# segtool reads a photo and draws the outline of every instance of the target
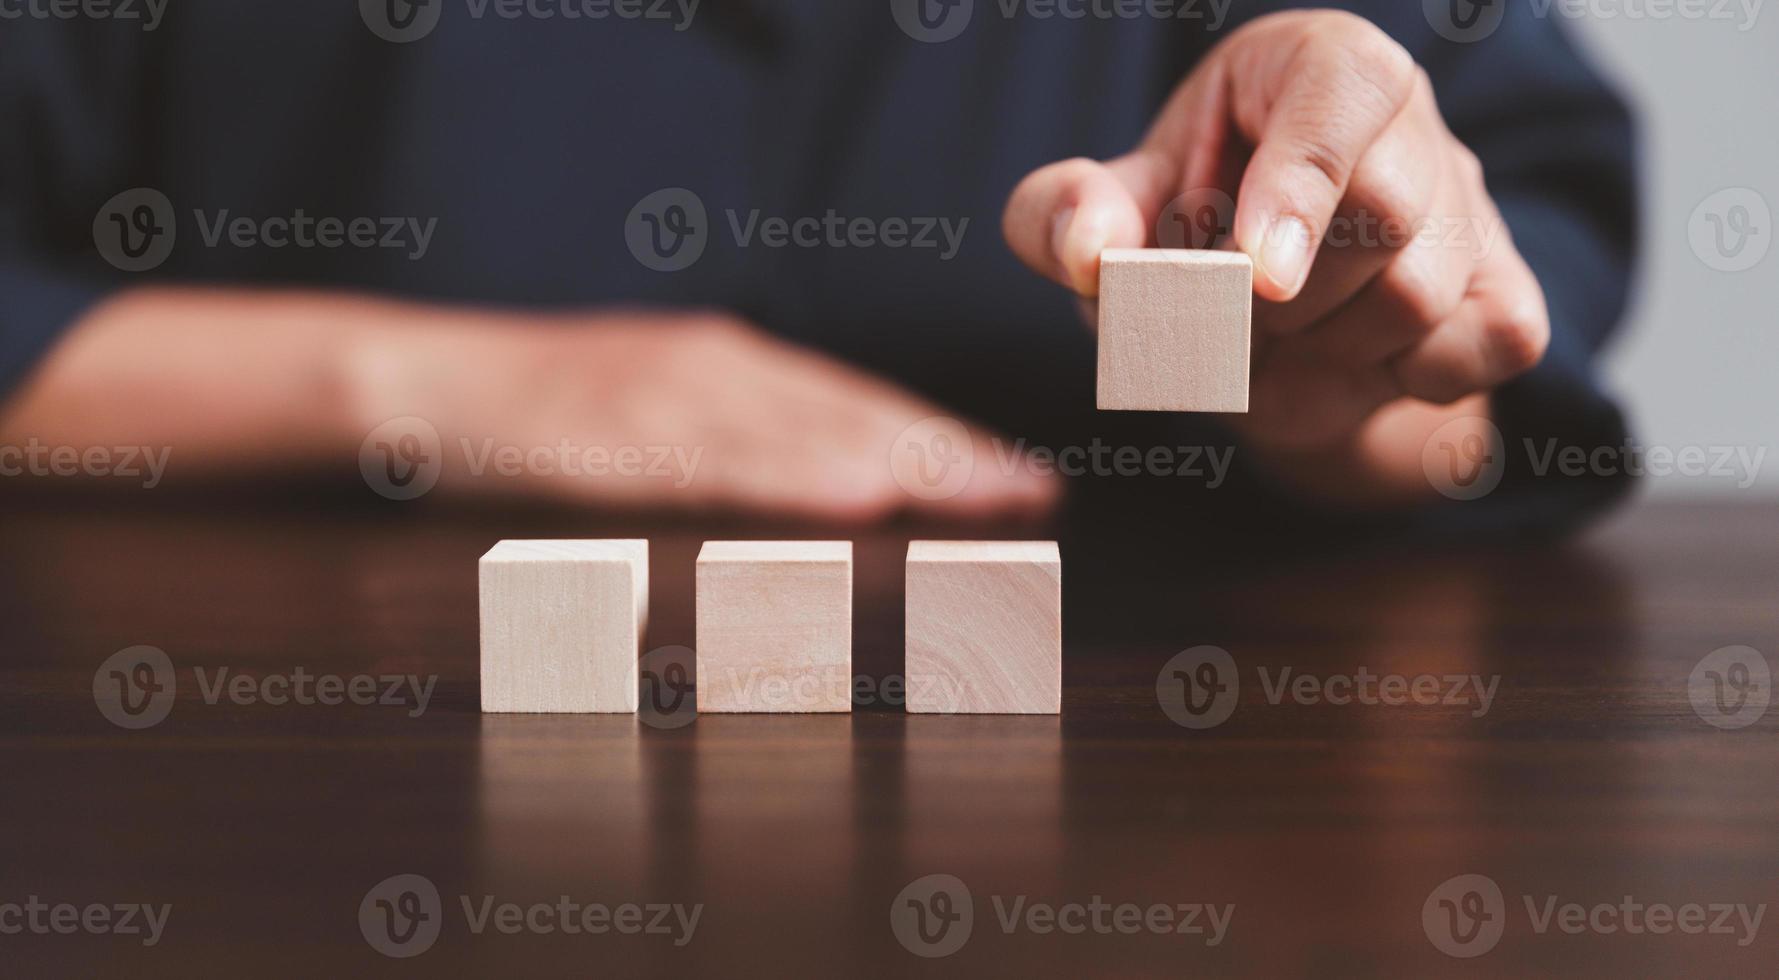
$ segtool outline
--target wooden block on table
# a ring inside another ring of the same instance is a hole
[[[1103,410],[1202,412],[1247,412],[1249,393],[1253,263],[1244,253],[1218,251],[1165,249],[1108,249],[1102,252],[1099,291],[1097,406]]]
[[[696,682],[699,712],[849,712],[852,707],[852,543],[836,541],[713,541],[704,543],[696,564]]]
[[[1052,714],[1061,712],[1061,561],[1056,542],[913,541],[906,562],[906,711],[921,713]]]
[[[644,540],[502,540],[479,560],[481,705],[484,712],[636,712],[638,702],[638,658],[648,607],[648,543]]]

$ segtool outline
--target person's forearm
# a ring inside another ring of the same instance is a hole
[[[170,479],[306,468],[322,460],[349,460],[363,434],[350,368],[355,350],[382,328],[394,304],[333,294],[232,290],[149,288],[122,292],[92,309],[57,345],[19,389],[0,406],[0,444],[82,448],[131,446],[171,450]]]

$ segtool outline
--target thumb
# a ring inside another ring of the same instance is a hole
[[[1149,237],[1143,208],[1118,168],[1124,160],[1108,165],[1082,157],[1047,165],[1027,176],[1013,191],[1003,217],[1003,232],[1012,250],[1028,267],[1086,297],[1097,296],[1100,252],[1109,247],[1144,247]]]

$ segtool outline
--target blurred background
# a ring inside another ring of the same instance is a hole
[[[1712,16],[1655,18],[1656,3],[1617,5],[1649,15],[1591,13],[1566,18],[1579,42],[1640,112],[1645,189],[1644,258],[1623,336],[1608,358],[1611,383],[1630,412],[1637,437],[1648,446],[1737,446],[1753,452],[1779,445],[1779,332],[1779,266],[1768,252],[1773,240],[1772,206],[1779,195],[1779,117],[1772,105],[1779,88],[1779,12],[1766,10],[1764,0],[1736,0],[1714,11],[1717,1],[1667,4],[1671,8],[1696,8]],[[1735,480],[1672,476],[1641,481],[1637,493],[1665,498],[1779,497],[1779,461],[1766,460],[1753,487],[1741,490]]]

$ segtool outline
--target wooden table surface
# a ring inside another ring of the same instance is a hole
[[[851,716],[564,717],[482,716],[477,709],[475,558],[500,536],[651,536],[654,646],[692,643],[692,563],[701,539],[762,530],[531,516],[273,513],[186,509],[138,513],[32,506],[0,515],[0,820],[0,971],[16,976],[710,975],[1461,975],[1770,976],[1778,960],[1779,796],[1779,708],[1761,713],[1767,690],[1720,657],[1706,664],[1741,702],[1692,702],[1688,681],[1707,654],[1734,645],[1779,655],[1779,508],[1634,507],[1565,542],[1496,543],[1485,548],[1330,548],[1259,560],[1064,529],[1065,691],[1061,717],[905,717],[877,685],[900,670],[902,554],[916,527],[856,535],[855,667],[873,689]],[[158,724],[124,728],[102,714],[94,675],[112,654],[141,644],[166,652],[177,690]],[[1185,727],[1169,659],[1200,644],[1227,650],[1240,678],[1233,713],[1214,727]],[[414,675],[431,696],[398,704],[266,704],[300,670],[311,678]],[[1360,671],[1406,686],[1416,677],[1477,676],[1464,704],[1328,703]],[[170,906],[158,943],[55,919],[40,906]],[[926,875],[955,875],[974,918],[901,935],[895,927],[947,909],[924,891]],[[563,933],[632,904],[668,931]],[[1682,920],[1699,904],[1704,933],[1658,932],[1664,907]],[[1450,958],[1435,943],[1469,941],[1474,958]],[[1587,908],[1577,932],[1563,931],[1566,904]],[[495,909],[511,902],[520,923],[503,933]],[[1046,930],[1048,908],[1075,931]],[[671,915],[698,913],[690,937]],[[214,686],[223,667],[243,688]]]

